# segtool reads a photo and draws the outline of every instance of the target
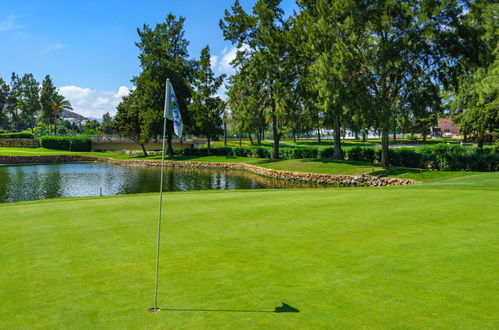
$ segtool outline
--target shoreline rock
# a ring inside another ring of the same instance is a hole
[[[354,175],[342,175],[296,172],[275,170],[243,163],[206,162],[188,161],[176,161],[166,160],[164,166],[173,167],[210,168],[243,170],[266,177],[293,181],[312,182],[340,186],[370,186],[374,187],[417,184],[416,180],[393,178],[373,176],[368,174]],[[43,155],[41,156],[0,156],[0,164],[29,164],[52,163],[66,163],[88,161],[103,161],[118,164],[132,166],[161,166],[161,160],[120,159],[106,158],[88,156],[72,155]]]

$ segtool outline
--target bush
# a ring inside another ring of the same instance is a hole
[[[436,170],[465,171],[499,171],[499,155],[483,150],[475,148],[456,145],[440,144],[419,148],[390,148],[389,153],[389,161],[390,165],[395,166],[417,168],[430,168]],[[354,147],[347,151],[349,160],[372,162],[380,161],[380,156],[381,152],[380,148],[364,147]]]
[[[334,147],[329,147],[318,150],[318,154],[319,158],[332,158],[334,154]]]
[[[0,135],[0,139],[34,139],[35,137],[32,133],[26,132],[22,132],[18,133],[1,133]]]
[[[416,136],[413,134],[407,134],[403,137],[407,140],[410,141],[417,141],[417,136]]]
[[[438,144],[430,147],[426,147],[421,149],[426,167],[439,170],[470,171],[499,171],[499,155],[490,154],[482,150],[476,148],[459,146],[459,145]]]
[[[422,153],[418,152],[414,149],[402,148],[391,148],[389,151],[389,157],[390,165],[395,166],[407,167],[420,168],[425,168],[424,156]]]
[[[279,157],[282,159],[290,159],[311,158],[317,158],[318,152],[318,150],[314,148],[280,148],[279,151]]]
[[[272,153],[273,153],[272,149],[268,148],[261,147],[257,147],[252,149],[252,156],[256,158],[272,158]]]
[[[50,149],[54,149],[74,151],[91,151],[91,137],[66,137],[48,136],[44,136],[40,138],[40,142],[42,147]]]
[[[368,147],[363,147],[357,146],[347,150],[347,155],[349,160],[368,162],[373,162],[378,159],[377,158],[377,150],[376,148]]]

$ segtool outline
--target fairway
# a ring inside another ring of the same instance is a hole
[[[424,185],[402,187],[166,193],[160,269],[159,305],[163,310],[158,313],[147,313],[153,302],[155,247],[158,196],[153,194],[100,198],[59,199],[0,205],[0,302],[0,328],[142,328],[221,329],[263,328],[284,329],[340,328],[499,328],[499,280],[499,173],[475,175]],[[297,309],[299,313],[272,313],[283,302]]]

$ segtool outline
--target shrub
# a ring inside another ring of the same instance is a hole
[[[268,148],[261,147],[257,147],[252,149],[252,156],[258,158],[272,158],[272,149]]]
[[[422,154],[414,149],[404,148],[391,148],[389,151],[389,157],[390,165],[395,166],[407,167],[420,168],[424,168],[424,158]]]
[[[318,152],[318,150],[314,148],[280,148],[279,151],[279,157],[282,159],[290,159],[311,158],[317,158]]]
[[[233,156],[244,157],[249,157],[252,155],[252,151],[251,148],[247,147],[235,147],[237,148],[232,148],[232,154]]]
[[[318,154],[319,158],[332,158],[334,154],[334,147],[329,147],[318,150]]]
[[[32,133],[28,132],[21,132],[17,133],[1,133],[0,135],[0,139],[34,139],[35,137]]]
[[[80,136],[76,137],[66,137],[48,136],[44,136],[40,138],[41,146],[45,148],[54,149],[76,151],[91,151],[91,137],[84,137]]]
[[[361,161],[366,162],[373,162],[377,160],[376,149],[371,147],[363,147],[357,146],[347,150],[347,155],[349,160]]]
[[[416,136],[413,134],[407,134],[403,137],[407,140],[410,141],[417,141],[417,136]]]

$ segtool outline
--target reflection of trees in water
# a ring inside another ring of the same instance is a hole
[[[47,173],[43,177],[40,185],[43,193],[43,198],[65,197],[61,193],[61,175],[60,171],[51,167],[47,165],[49,168]]]
[[[0,167],[0,202],[74,196],[98,196],[101,185],[104,195],[159,192],[160,167],[136,166],[126,166],[104,163],[92,163],[84,164],[73,164],[27,165]],[[251,189],[330,187],[330,185],[318,184],[277,179],[265,177],[242,170],[181,167],[165,167],[164,182],[164,191]]]
[[[8,187],[10,186],[9,181],[10,183],[10,176],[9,176],[7,167],[0,166],[0,201],[8,200],[7,199],[7,195]]]

